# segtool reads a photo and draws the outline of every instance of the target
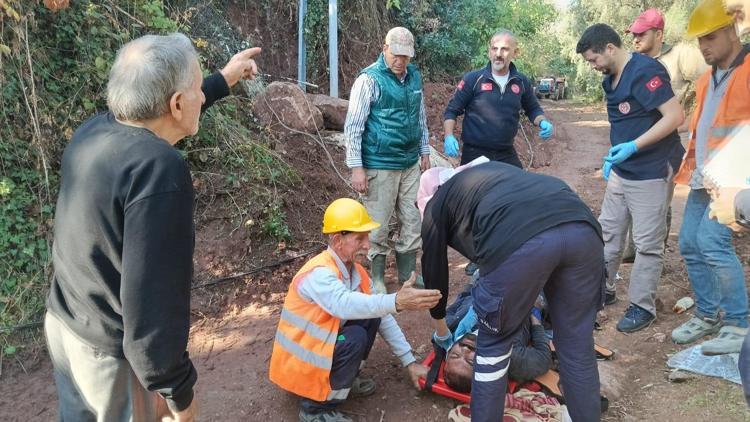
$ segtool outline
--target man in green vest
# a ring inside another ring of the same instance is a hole
[[[361,71],[352,87],[344,131],[346,138],[346,164],[351,170],[352,187],[360,194],[369,215],[376,221],[384,222],[381,227],[370,232],[369,256],[373,283],[378,293],[386,293],[384,278],[389,233],[388,223],[395,212],[401,230],[395,245],[399,282],[404,283],[416,268],[416,254],[421,245],[420,232],[421,223],[416,201],[421,172],[429,168],[429,154],[428,133],[420,72],[410,62],[414,54],[414,37],[408,29],[396,26],[387,33],[381,54],[375,62]]]

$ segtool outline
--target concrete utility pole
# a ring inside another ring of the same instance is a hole
[[[305,23],[305,17],[307,9],[307,0],[299,0],[298,13],[298,74],[299,86],[303,91],[306,91],[306,51],[304,31]]]
[[[329,68],[330,96],[337,98],[338,96],[338,56],[337,27],[337,0],[329,0]]]

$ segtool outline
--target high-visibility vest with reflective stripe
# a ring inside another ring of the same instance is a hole
[[[269,379],[283,389],[302,397],[318,401],[323,401],[336,398],[336,392],[332,391],[329,380],[334,348],[340,325],[340,320],[328,313],[318,305],[307,301],[298,294],[299,285],[307,274],[317,267],[325,267],[333,271],[341,281],[342,275],[333,256],[326,250],[309,261],[298,271],[292,281],[284,303],[273,347],[269,373]],[[365,269],[359,264],[354,265],[360,276],[360,287],[363,293],[370,294],[370,278]]]
[[[715,117],[710,129],[707,145],[708,155],[705,160],[706,164],[727,142],[737,132],[750,124],[750,53],[744,57],[743,63],[736,68],[729,77],[727,89],[720,103]],[[711,70],[707,70],[696,83],[696,111],[693,115],[690,125],[690,138],[687,151],[679,170],[675,176],[675,183],[682,184],[688,184],[696,167],[696,131],[709,86],[712,81]],[[750,142],[750,139],[743,141]]]

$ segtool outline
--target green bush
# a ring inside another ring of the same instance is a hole
[[[130,40],[147,33],[185,32],[192,37],[201,54],[206,73],[214,71],[217,63],[224,64],[231,54],[250,45],[232,31],[220,6],[197,1],[115,0],[110,2],[72,1],[69,8],[53,12],[44,7],[40,0],[0,0],[0,202],[0,328],[40,319],[51,273],[51,241],[60,156],[74,130],[86,119],[106,109],[105,89],[110,66],[119,47]],[[249,103],[245,98],[232,97],[222,101],[203,115],[199,133],[177,145],[196,172],[223,172],[224,191],[253,185],[251,192],[232,217],[240,222],[251,213],[250,203],[271,203],[270,208],[258,210],[264,233],[275,240],[289,238],[282,203],[272,201],[275,186],[295,184],[300,178],[266,143],[248,128],[254,126],[248,113]],[[5,333],[0,330],[0,354],[16,350]]]

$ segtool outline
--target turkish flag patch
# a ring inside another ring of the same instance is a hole
[[[663,85],[663,83],[659,76],[654,76],[646,85],[647,89],[651,92],[653,92],[657,89]]]
[[[463,80],[462,80],[458,83],[457,88],[458,90],[462,90],[463,89],[465,85],[465,81]]]
[[[481,86],[481,91],[492,91],[492,83],[482,83]]]

